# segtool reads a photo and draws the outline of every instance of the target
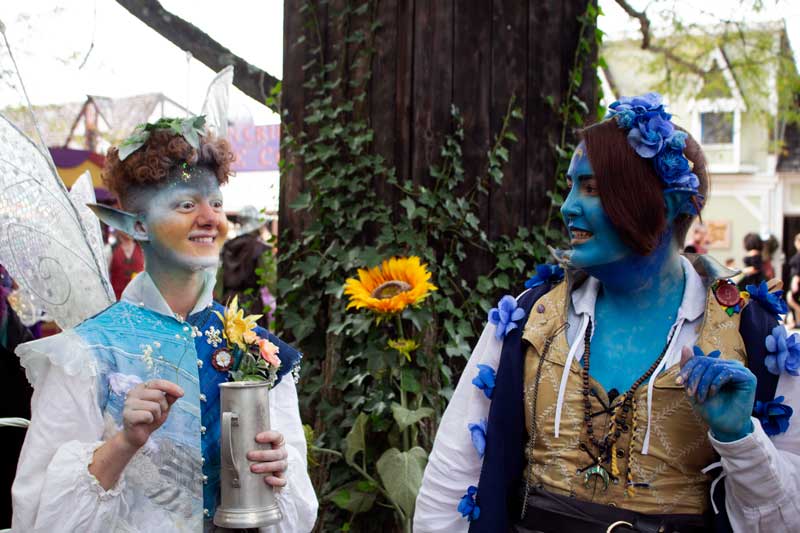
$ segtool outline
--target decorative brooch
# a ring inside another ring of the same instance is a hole
[[[217,370],[221,372],[227,372],[232,368],[234,359],[230,352],[225,348],[220,348],[213,353],[211,359],[212,366]]]
[[[733,281],[727,279],[716,281],[712,287],[716,300],[723,306],[723,308],[729,317],[736,313],[740,313],[746,303],[746,298],[750,298],[748,292],[740,292]]]

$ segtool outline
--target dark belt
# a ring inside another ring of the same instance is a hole
[[[648,515],[617,507],[598,504],[550,493],[542,489],[531,487],[527,500],[525,519],[517,520],[511,528],[512,533],[662,533],[701,533],[712,530],[712,526],[706,523],[702,515]]]

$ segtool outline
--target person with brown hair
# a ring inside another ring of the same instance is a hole
[[[745,235],[743,239],[743,244],[745,251],[745,255],[743,259],[743,277],[739,280],[738,285],[741,290],[745,290],[747,285],[758,284],[766,279],[763,269],[763,262],[762,251],[764,247],[764,243],[758,234],[752,232]]]
[[[800,425],[789,422],[800,395],[800,341],[778,326],[776,317],[784,308],[778,297],[759,285],[745,298],[707,255],[680,255],[688,229],[703,207],[709,180],[703,152],[695,139],[673,124],[657,93],[615,101],[606,120],[585,129],[566,175],[570,191],[561,209],[572,249],[554,252],[560,265],[539,266],[514,305],[494,309],[442,418],[416,503],[415,532],[511,532],[682,531],[792,531],[800,529],[800,506],[793,495],[800,489]],[[722,470],[716,481],[709,472]]]
[[[211,299],[219,253],[228,231],[220,188],[228,179],[233,155],[229,143],[205,131],[203,118],[165,119],[140,127],[126,142],[109,150],[104,175],[107,187],[118,196],[121,210],[99,205],[90,206],[103,221],[139,242],[145,257],[145,270],[128,284],[119,300],[99,314],[54,337],[20,345],[16,350],[34,388],[31,420],[12,491],[14,531],[193,531],[224,531],[212,523],[221,493],[220,386],[238,369],[234,334],[253,337],[247,344],[267,345],[277,371],[269,394],[271,429],[257,434],[242,466],[276,489],[289,487],[277,500],[284,519],[271,530],[283,532],[310,531],[316,519],[317,500],[306,469],[306,443],[300,419],[294,381],[301,354],[263,328],[245,329],[247,319],[239,317],[238,326],[222,323],[229,311]]]

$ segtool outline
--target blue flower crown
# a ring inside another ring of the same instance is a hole
[[[699,193],[699,179],[692,171],[692,166],[683,153],[686,145],[687,133],[677,129],[671,121],[671,115],[665,111],[661,95],[654,91],[641,96],[622,97],[610,105],[605,119],[616,117],[619,128],[628,130],[627,138],[630,145],[639,156],[653,161],[654,169],[665,186],[665,191],[679,191],[691,193],[697,201],[697,206],[692,201],[692,211],[696,211],[704,198]]]

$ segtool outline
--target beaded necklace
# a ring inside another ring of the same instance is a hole
[[[598,451],[595,455],[585,442],[580,442],[580,448],[590,455],[594,463],[578,471],[584,473],[584,480],[587,487],[592,477],[596,476],[600,477],[604,484],[604,490],[608,489],[609,480],[616,481],[619,474],[617,463],[618,454],[616,448],[616,443],[622,432],[628,430],[627,419],[632,409],[635,394],[640,385],[650,378],[665,356],[672,339],[672,332],[660,355],[642,376],[640,376],[624,394],[621,400],[614,406],[610,406],[604,411],[598,414],[610,412],[612,416],[608,431],[600,441],[594,434],[591,409],[589,379],[590,357],[590,344],[593,324],[590,318],[584,337],[584,352],[582,360],[582,375],[583,387],[582,391],[584,406],[584,420],[587,434],[590,444]],[[611,474],[602,464],[611,462]]]

